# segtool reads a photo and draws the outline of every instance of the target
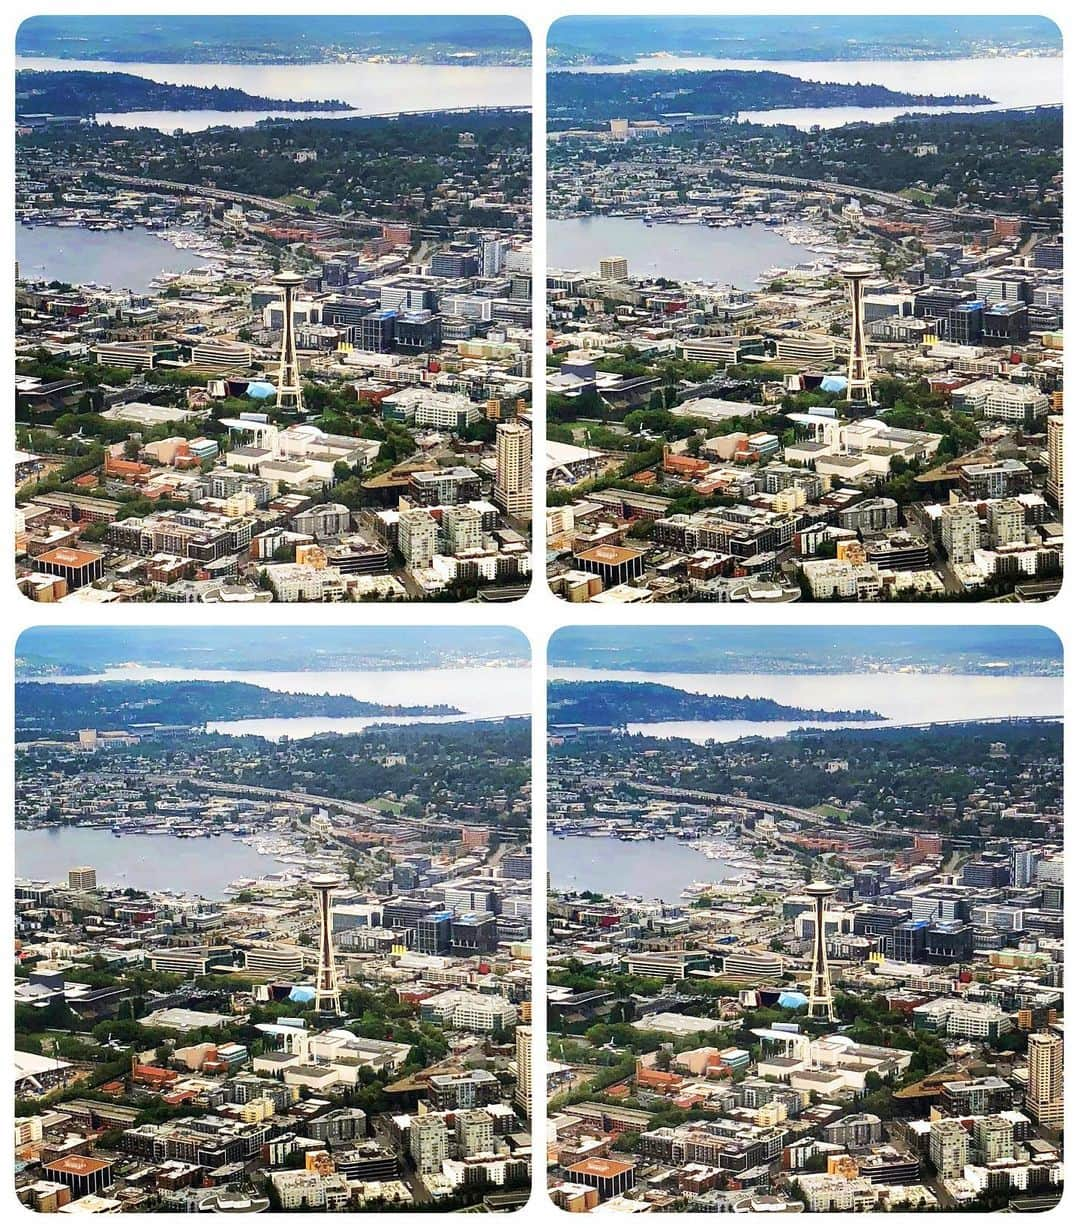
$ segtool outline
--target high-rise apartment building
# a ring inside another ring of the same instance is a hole
[[[990,530],[991,544],[996,547],[1025,542],[1025,513],[1023,505],[1015,499],[1003,499],[990,504],[988,510],[988,521]]]
[[[969,563],[973,561],[975,552],[980,545],[978,516],[974,508],[963,504],[957,504],[944,507],[941,514],[941,525],[942,543],[951,563]]]
[[[623,281],[628,280],[629,272],[628,261],[626,257],[609,257],[600,259],[599,266],[600,280]]]
[[[515,1045],[516,1077],[514,1097],[515,1104],[529,1117],[531,1113],[531,1056],[532,1030],[530,1025],[521,1025],[515,1029]]]
[[[399,517],[397,540],[398,548],[408,567],[415,569],[430,568],[437,549],[438,527],[437,523],[430,513],[423,509],[410,509],[402,512]]]
[[[461,1157],[488,1155],[494,1152],[494,1123],[491,1115],[482,1108],[458,1110],[454,1116],[454,1136],[457,1153]]]
[[[1025,1100],[1026,1111],[1041,1126],[1062,1128],[1064,1120],[1064,1042],[1062,1037],[1049,1033],[1032,1033],[1028,1039],[1028,1085]]]
[[[443,514],[443,526],[448,552],[456,556],[483,548],[482,514],[477,508],[468,505],[445,507]]]
[[[979,1159],[983,1164],[1012,1159],[1014,1152],[1014,1134],[1012,1122],[1000,1115],[992,1115],[979,1118],[974,1123],[975,1140]]]
[[[430,1114],[411,1118],[409,1128],[409,1152],[421,1176],[435,1174],[441,1172],[443,1161],[448,1158],[448,1130],[441,1116]]]
[[[969,1139],[967,1131],[959,1121],[951,1120],[934,1121],[930,1126],[929,1145],[930,1159],[940,1178],[947,1179],[957,1178],[963,1175],[964,1166],[968,1163]]]
[[[496,472],[494,498],[495,504],[508,515],[525,519],[530,515],[532,498],[531,479],[531,430],[524,424],[517,421],[499,423],[496,429]]]
[[[1047,417],[1047,435],[1048,469],[1046,484],[1046,496],[1059,509],[1063,508],[1063,416],[1054,414]]]

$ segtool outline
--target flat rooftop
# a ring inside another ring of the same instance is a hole
[[[567,1168],[567,1172],[577,1175],[591,1176],[608,1179],[619,1177],[633,1170],[634,1166],[631,1162],[618,1161],[602,1157],[594,1157],[579,1162]]]
[[[623,546],[616,546],[605,545],[590,548],[575,556],[576,559],[604,565],[613,566],[632,561],[642,556],[647,551]]]

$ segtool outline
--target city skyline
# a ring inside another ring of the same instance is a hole
[[[958,688],[939,670],[895,665],[894,632],[908,663],[915,647],[960,655],[967,634],[983,654],[1007,643],[1062,657],[1042,628],[854,627],[864,671],[788,674],[772,643],[790,632],[797,652],[827,655],[844,640],[845,628],[623,627],[607,635],[579,627],[557,633],[549,655],[548,776],[548,1045],[549,1197],[573,1212],[876,1212],[1050,1209],[1061,1198],[1064,1034],[1063,680],[1052,677],[967,675]],[[756,662],[733,678],[683,655],[691,643],[701,663],[731,635]],[[874,673],[873,639],[884,660]]]
[[[1042,18],[800,17],[566,18],[550,30],[548,69],[546,452],[548,585],[563,600],[609,606],[713,601],[765,606],[827,602],[1046,601],[1060,589],[1063,555],[1063,74],[1058,27]]]
[[[23,23],[16,38],[16,389],[15,558],[18,587],[30,600],[97,605],[123,601],[240,605],[309,602],[505,600],[525,595],[531,573],[531,149],[528,33],[516,19],[208,17],[37,17]]]
[[[1064,1213],[1066,1202],[1067,757],[1073,568],[1067,566],[1065,113],[1073,19],[1020,13],[564,13],[549,3],[530,13],[28,13],[12,20],[13,445],[10,707],[14,1195],[32,1214],[514,1214],[529,1228],[558,1215]]]
[[[340,628],[328,633],[321,659],[283,673],[251,660],[252,645],[271,655],[287,634],[283,628],[191,628],[164,644],[156,629],[37,628],[23,633],[19,652],[70,666],[77,646],[85,656],[78,673],[37,672],[16,683],[14,1086],[18,1198],[33,1211],[245,1211],[508,1210],[526,1201],[531,1165],[528,1025],[531,1018],[531,795],[528,646],[520,632],[496,628]],[[127,651],[124,664],[104,669],[95,658],[113,642]],[[138,666],[141,643],[180,667]]]

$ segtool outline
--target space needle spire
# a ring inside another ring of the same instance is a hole
[[[814,900],[815,918],[813,949],[808,1000],[808,1019],[829,1022],[836,1021],[826,950],[825,921],[825,902],[834,894],[833,886],[827,882],[815,881],[807,885],[805,892]]]
[[[862,264],[848,264],[841,269],[841,274],[847,284],[851,313],[851,334],[847,378],[847,398],[853,407],[869,410],[874,405],[866,347],[864,309],[864,284],[875,272],[870,266]]]
[[[282,338],[277,387],[276,408],[303,412],[302,390],[295,341],[294,310],[295,291],[303,282],[303,276],[293,271],[281,271],[274,276],[273,283],[282,290],[282,305],[283,313]]]
[[[333,892],[344,886],[344,878],[332,873],[318,873],[310,876],[308,882],[314,893],[319,922],[319,948],[318,967],[315,985],[315,1009],[320,1015],[341,1017],[341,1001],[337,978],[333,940],[331,906],[330,902]]]

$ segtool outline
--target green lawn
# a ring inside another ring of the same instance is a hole
[[[389,813],[396,816],[401,814],[404,810],[404,803],[393,801],[386,798],[380,797],[371,800],[366,804],[373,808],[385,813]]]
[[[825,817],[845,820],[849,818],[850,812],[827,803],[821,803],[811,808],[813,812],[817,813]]]

